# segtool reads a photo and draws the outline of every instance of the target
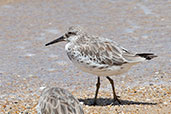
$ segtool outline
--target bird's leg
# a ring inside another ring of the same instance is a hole
[[[98,93],[100,86],[100,78],[99,76],[96,84],[96,91],[94,99],[94,103],[92,104],[96,105],[96,102]]]
[[[112,87],[113,92],[114,102],[117,101],[118,101],[119,104],[121,104],[120,100],[117,98],[115,91],[114,83],[112,79],[111,78],[107,76],[106,78],[108,79]]]

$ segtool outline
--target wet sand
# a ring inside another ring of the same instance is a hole
[[[0,3],[0,59],[0,114],[8,113],[12,114],[19,113],[36,113],[35,108],[42,88],[49,86],[57,86],[69,90],[73,95],[79,99],[82,104],[86,114],[93,114],[134,113],[148,113],[167,114],[171,113],[171,63],[171,10],[171,1],[164,1],[160,0],[156,1],[140,1],[134,0],[130,1],[118,0],[120,1],[110,0],[93,1],[66,0],[62,1],[54,0],[2,0]],[[45,47],[44,44],[64,34],[68,27],[77,24],[82,26],[91,34],[109,38],[117,42],[126,48],[134,52],[152,52],[157,53],[158,57],[150,61],[142,63],[133,67],[128,73],[118,76],[110,77],[114,79],[117,95],[119,95],[122,103],[121,105],[116,104],[112,105],[112,93],[110,83],[104,78],[101,79],[101,86],[99,94],[98,105],[93,107],[92,105],[95,89],[96,79],[97,77],[80,71],[70,62],[64,50],[65,43],[61,43],[53,46]]]

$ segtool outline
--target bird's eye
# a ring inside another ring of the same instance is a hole
[[[76,33],[72,32],[68,32],[69,35],[76,35]]]
[[[72,34],[72,32],[68,32],[68,34]]]

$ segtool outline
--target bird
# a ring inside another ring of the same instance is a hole
[[[101,37],[88,34],[82,27],[77,25],[78,26],[71,26],[65,34],[54,40],[49,42],[50,43],[45,44],[45,46],[48,46],[62,41],[67,42],[65,46],[65,50],[69,58],[74,64],[76,66],[81,70],[83,71],[97,76],[96,90],[94,99],[93,104],[97,106],[97,99],[98,93],[100,86],[100,77],[106,77],[109,81],[112,87],[113,95],[113,102],[118,101],[119,105],[121,102],[118,98],[115,91],[114,82],[111,76],[120,75],[127,72],[133,66],[144,61],[153,59],[154,58],[158,56],[152,53],[136,53],[129,51],[114,41],[108,38]]]
[[[41,94],[40,98],[39,99],[38,104],[36,108],[37,110],[37,114],[84,114],[84,112],[78,100],[78,99],[75,98],[71,93],[64,89],[57,87],[51,87],[49,88],[45,88]]]

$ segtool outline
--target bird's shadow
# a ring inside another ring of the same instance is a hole
[[[121,102],[121,104],[118,103],[117,101],[113,103],[113,99],[109,98],[99,98],[98,97],[96,106],[101,106],[114,105],[157,105],[157,103],[145,102],[134,101],[124,100],[120,100]],[[79,99],[79,101],[84,103],[84,104],[89,106],[93,106],[94,104],[93,105],[94,98],[90,98],[86,99]]]

